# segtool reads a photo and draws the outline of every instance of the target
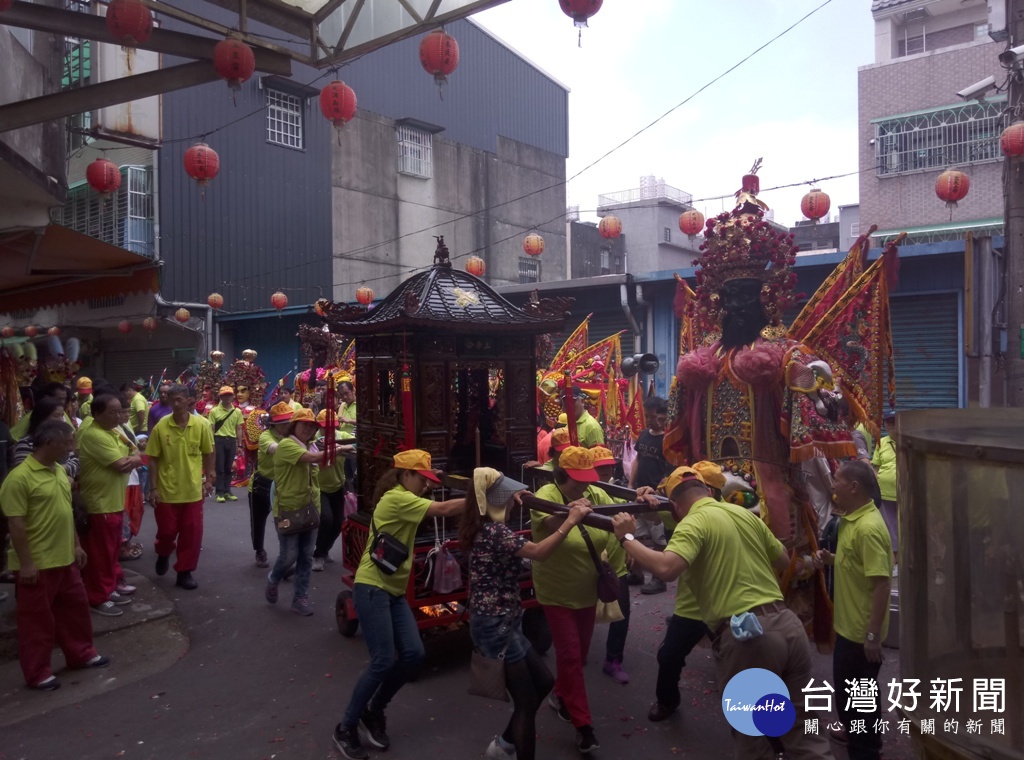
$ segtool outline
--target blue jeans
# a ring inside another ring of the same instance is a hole
[[[370,664],[357,681],[341,724],[346,730],[357,727],[362,712],[368,707],[375,712],[382,712],[402,686],[415,674],[424,656],[424,648],[414,616],[404,596],[393,596],[378,587],[356,582],[353,588],[354,603],[370,656]]]
[[[524,660],[531,645],[522,632],[521,615],[514,618],[506,616],[491,616],[470,614],[471,637],[476,648],[486,657],[494,659],[502,655],[503,649],[505,662],[509,664]]]
[[[317,531],[314,529],[286,535],[279,534],[279,555],[269,575],[268,580],[275,585],[280,583],[289,567],[294,563],[296,567],[294,582],[294,599],[296,600],[308,594],[312,567],[312,557]]]

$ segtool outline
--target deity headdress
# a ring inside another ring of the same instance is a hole
[[[247,388],[252,397],[258,401],[262,398],[263,389],[266,383],[263,370],[254,363],[256,352],[248,349],[243,352],[244,359],[236,360],[227,372],[224,378],[224,383],[233,387],[237,390],[241,388]]]
[[[761,282],[760,300],[771,324],[780,325],[784,311],[792,306],[795,300],[793,293],[797,278],[792,269],[798,247],[793,245],[793,235],[777,227],[763,216],[768,207],[756,197],[759,187],[758,177],[753,173],[744,176],[742,189],[737,192],[737,205],[733,210],[709,219],[706,224],[705,241],[700,247],[701,254],[693,263],[700,268],[696,272],[695,300],[690,305],[692,316],[703,326],[716,326],[722,313],[719,292],[726,283],[736,280],[753,280]]]

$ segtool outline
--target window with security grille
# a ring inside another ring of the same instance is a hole
[[[534,258],[520,257],[519,262],[519,283],[522,284],[540,282],[540,262]]]
[[[874,120],[876,170],[879,177],[1001,159],[999,137],[1003,127],[1004,95],[988,101]]]
[[[122,181],[118,190],[107,198],[102,197],[86,183],[69,189],[65,206],[54,214],[55,221],[68,228],[142,255],[151,257],[156,255],[154,225],[153,181],[152,168],[147,166],[121,166]]]
[[[301,150],[304,146],[303,141],[303,102],[299,97],[277,90],[267,89],[267,138],[268,142],[282,146]]]
[[[398,153],[398,171],[403,174],[428,179],[432,177],[432,142],[430,133],[405,125],[399,125],[397,129]]]

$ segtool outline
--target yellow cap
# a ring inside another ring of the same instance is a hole
[[[672,472],[665,481],[664,488],[665,493],[670,499],[672,494],[679,485],[685,481],[695,479],[706,485],[703,477],[700,472],[692,467],[682,466]]]
[[[552,431],[550,442],[551,447],[557,452],[561,452],[570,445],[570,440],[568,428],[557,428]]]
[[[231,386],[225,385],[220,387],[218,394],[218,396],[231,395],[236,395],[234,390]]]
[[[302,408],[295,411],[291,419],[292,422],[317,422],[311,409],[306,408]]]
[[[618,463],[610,449],[602,446],[595,446],[590,449],[594,462],[594,467],[613,465]]]
[[[594,459],[591,451],[585,448],[576,446],[569,446],[562,451],[559,460],[559,468],[565,471],[573,480],[590,483],[598,481],[599,477],[594,468]]]
[[[565,412],[563,412],[558,415],[557,422],[560,425],[567,425],[567,416]]]
[[[722,489],[725,485],[726,479],[720,465],[706,460],[695,462],[692,466],[701,476],[706,485],[718,489]]]
[[[394,467],[401,469],[412,470],[419,473],[433,482],[440,483],[440,480],[432,469],[431,462],[431,457],[429,453],[423,450],[417,449],[410,449],[395,454],[394,459]]]
[[[318,414],[316,418],[316,423],[322,427],[327,427],[327,409],[322,409]],[[336,414],[335,416],[332,427],[338,427],[339,423]]]
[[[281,423],[286,423],[291,421],[295,411],[286,402],[279,402],[271,407],[270,412],[270,421],[272,424]]]
[[[89,377],[81,376],[76,382],[76,390],[81,391],[91,391],[93,387],[92,381]]]

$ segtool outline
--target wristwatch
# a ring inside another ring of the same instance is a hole
[[[873,642],[877,641],[878,637],[875,633],[867,632],[865,638],[866,642]]]
[[[619,539],[620,545],[624,545],[627,542],[635,540],[635,536],[631,533],[627,533]]]

